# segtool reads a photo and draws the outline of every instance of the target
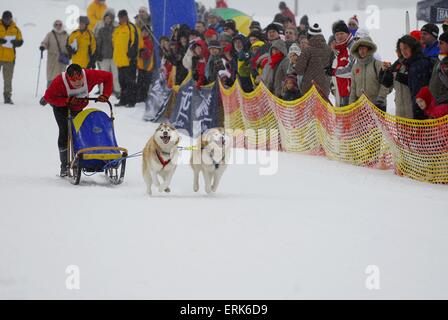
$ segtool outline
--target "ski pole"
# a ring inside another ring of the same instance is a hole
[[[39,62],[38,73],[37,84],[36,88],[35,97],[39,96],[38,95],[39,84],[41,68],[41,64],[43,59],[43,52],[41,49],[41,53]]]

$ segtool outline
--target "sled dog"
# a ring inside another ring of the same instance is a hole
[[[180,136],[174,127],[163,122],[157,129],[146,145],[143,151],[143,156],[142,171],[143,177],[147,186],[147,193],[152,196],[152,188],[153,184],[160,192],[170,193],[170,183],[177,167],[177,163],[179,156],[178,145],[180,141]]]
[[[197,139],[197,149],[193,151],[190,161],[191,166],[194,172],[194,183],[193,188],[195,192],[199,192],[199,175],[201,171],[204,178],[206,193],[216,192],[218,188],[221,179],[227,167],[228,159],[230,152],[230,146],[229,139],[223,128],[215,128],[209,130]]]

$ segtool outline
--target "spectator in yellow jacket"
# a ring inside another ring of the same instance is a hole
[[[95,0],[88,6],[87,11],[87,15],[90,21],[89,27],[88,27],[91,32],[95,27],[98,22],[102,21],[102,20],[107,9],[107,5],[105,4],[106,0]]]
[[[93,58],[96,51],[96,42],[95,37],[92,32],[88,30],[89,20],[86,16],[81,16],[79,19],[79,29],[72,32],[68,40],[67,47],[68,52],[72,55],[72,63],[77,64],[84,68],[95,69],[95,62]]]
[[[138,69],[137,86],[137,102],[145,102],[147,99],[150,86],[152,82],[153,77],[154,65],[154,45],[151,36],[151,31],[148,26],[144,26],[141,30],[142,35],[142,39],[140,47],[137,65]]]
[[[119,22],[119,26],[115,29],[112,37],[113,47],[114,47],[113,60],[118,68],[121,91],[120,102],[115,106],[121,106],[134,107],[136,102],[136,84],[137,62],[138,53],[141,46],[141,34],[139,29],[133,24],[129,22],[128,14],[126,10],[120,10],[118,14]]]
[[[13,21],[11,11],[6,11],[2,13],[2,18],[0,22],[0,70],[3,69],[4,87],[4,100],[5,104],[13,104],[11,97],[12,95],[12,82],[15,63],[16,56],[15,49],[23,45],[23,40],[21,32]]]

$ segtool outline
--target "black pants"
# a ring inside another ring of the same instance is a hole
[[[119,81],[121,88],[120,104],[136,104],[136,70],[137,70],[135,65],[130,65],[132,66],[126,67],[118,68],[119,76]]]
[[[68,163],[68,157],[67,153],[68,147],[68,108],[64,107],[53,107],[53,111],[59,130],[58,140],[58,144],[61,167],[67,167]],[[76,116],[80,111],[71,111],[72,117]]]
[[[138,72],[137,85],[137,102],[145,102],[147,99],[149,91],[149,88],[152,82],[153,73],[149,71],[141,70],[139,68]]]

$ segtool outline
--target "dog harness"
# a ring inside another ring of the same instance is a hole
[[[162,170],[166,168],[165,167],[171,162],[171,159],[165,160],[164,159],[161,155],[159,151],[157,150],[156,149],[156,154],[158,158],[159,161],[163,167]]]

